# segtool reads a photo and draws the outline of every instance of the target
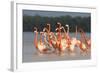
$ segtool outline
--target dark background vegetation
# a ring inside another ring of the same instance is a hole
[[[33,27],[37,27],[38,29],[38,31],[42,31],[44,27],[45,27],[47,23],[50,23],[51,25],[51,31],[55,32],[56,24],[58,22],[59,22],[63,25],[61,26],[65,26],[65,24],[68,24],[70,27],[70,32],[75,32],[75,27],[78,26],[76,27],[81,28],[86,32],[91,32],[91,17],[90,16],[86,17],[83,17],[79,16],[73,17],[69,15],[62,16],[56,17],[50,17],[44,16],[36,15],[34,16],[23,16],[23,32],[32,32],[33,31]]]

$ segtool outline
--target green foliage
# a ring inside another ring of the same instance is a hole
[[[38,31],[42,31],[44,27],[45,27],[47,23],[50,23],[51,25],[51,29],[54,33],[55,31],[57,21],[58,22],[60,22],[64,27],[67,23],[70,27],[70,32],[75,32],[75,27],[78,26],[76,27],[81,28],[86,32],[91,32],[91,17],[80,17],[82,16],[73,17],[68,15],[64,16],[54,17],[45,17],[37,15],[35,16],[23,16],[23,31],[25,32],[29,31],[29,32],[33,31],[33,29],[32,31],[33,27],[37,27],[38,29]]]

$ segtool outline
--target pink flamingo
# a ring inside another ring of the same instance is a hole
[[[57,34],[56,46],[59,53],[60,55],[62,52],[61,47],[62,49],[61,42],[62,37],[61,34],[61,23],[59,22],[56,23],[60,26],[56,28],[57,33],[56,36]]]
[[[57,39],[53,32],[51,32],[51,28],[50,24],[46,24],[50,27],[47,29],[46,27],[45,30],[47,30],[47,35],[48,33],[47,37],[48,35],[48,42],[50,47],[53,48],[53,52],[56,53],[57,49]]]
[[[77,35],[77,27],[76,25],[76,30],[75,37],[72,37],[71,40],[70,49],[71,55],[75,55],[75,47],[77,44],[77,37],[76,39]]]
[[[89,40],[87,39],[85,34],[82,29],[78,29],[82,32],[80,32],[81,36],[81,39],[79,40],[77,40],[77,44],[79,47],[81,51],[80,53],[84,55],[89,53],[88,52],[88,51],[90,47],[91,42],[89,38]],[[85,42],[82,41],[83,39],[84,41]]]
[[[38,32],[36,27],[34,27],[35,31],[34,32],[34,45],[40,54],[47,53],[48,50],[47,49],[45,44],[43,43],[42,38],[42,31],[40,34],[40,39],[38,41]]]

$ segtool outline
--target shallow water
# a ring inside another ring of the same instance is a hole
[[[23,44],[22,57],[23,57],[22,60],[24,62],[35,62],[48,61],[55,61],[68,60],[83,60],[90,59],[91,58],[91,54],[89,53],[88,55],[84,56],[80,55],[80,49],[79,48],[75,48],[76,50],[75,51],[76,55],[74,56],[67,55],[69,54],[67,53],[66,52],[64,56],[60,56],[56,54],[52,53],[54,54],[47,54],[41,55],[41,56],[37,54],[37,51],[33,44],[33,40],[34,36],[33,32],[23,32]],[[74,33],[70,33],[70,36],[73,37],[76,35]],[[90,37],[90,33],[86,33],[87,36]],[[77,39],[81,38],[80,37],[80,36],[78,33]]]

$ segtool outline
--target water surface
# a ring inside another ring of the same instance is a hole
[[[55,61],[68,60],[83,60],[90,59],[91,58],[91,54],[90,53],[86,56],[84,56],[80,55],[80,49],[78,48],[77,47],[75,53],[76,51],[76,55],[75,56],[71,56],[66,53],[64,56],[59,56],[55,54],[47,54],[40,56],[37,54],[37,51],[33,44],[34,35],[33,32],[23,32],[23,43],[22,56],[22,60],[24,63],[27,62],[35,62],[48,61]],[[74,33],[70,33],[70,36],[73,37],[76,35]],[[90,33],[86,33],[87,36],[90,37]],[[79,39],[80,35],[78,34],[77,38]]]

